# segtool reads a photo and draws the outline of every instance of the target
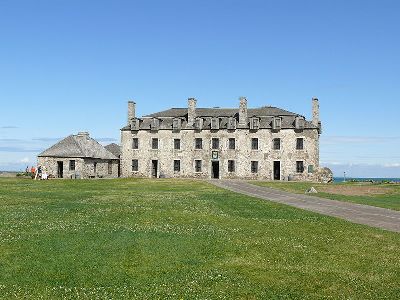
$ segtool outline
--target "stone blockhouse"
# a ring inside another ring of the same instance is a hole
[[[230,178],[276,180],[315,180],[315,171],[319,169],[319,137],[321,133],[321,124],[319,118],[319,102],[317,98],[312,98],[312,120],[308,121],[302,115],[271,106],[256,108],[247,108],[247,99],[241,96],[238,108],[197,108],[197,101],[193,98],[188,98],[188,108],[173,108],[141,117],[135,117],[135,102],[128,101],[128,124],[121,129],[121,176],[126,177],[161,177]]]
[[[91,138],[87,132],[81,132],[76,135],[70,135],[38,155],[38,165],[44,167],[47,173],[57,178],[114,178],[118,177],[119,158],[112,153],[92,138]]]

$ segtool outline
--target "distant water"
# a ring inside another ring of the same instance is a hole
[[[384,181],[395,182],[400,182],[400,178],[360,178],[346,177],[346,181],[350,181],[353,180],[363,182],[369,181],[380,182]],[[343,177],[334,177],[334,182],[343,182]]]

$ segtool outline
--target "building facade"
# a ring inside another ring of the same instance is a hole
[[[307,121],[304,116],[271,106],[256,108],[247,108],[247,99],[241,96],[239,107],[226,109],[216,108],[197,108],[197,101],[193,98],[188,98],[188,108],[174,108],[138,118],[135,114],[136,103],[128,101],[128,124],[121,129],[121,177],[174,177],[226,179],[230,178],[276,180],[316,180],[316,173],[319,169],[319,137],[321,133],[321,124],[319,118],[319,102],[317,98],[312,98],[312,121]]]
[[[89,178],[117,178],[119,175],[119,158],[109,151],[95,140],[91,138],[87,132],[81,132],[76,135],[71,135],[63,139],[38,155],[38,163],[51,178],[65,178],[73,179],[78,178],[82,179]]]

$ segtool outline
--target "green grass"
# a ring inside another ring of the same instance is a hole
[[[365,183],[361,183],[362,186],[381,187],[385,192],[384,194],[374,195],[368,195],[356,196],[344,195],[322,192],[320,189],[328,186],[339,187],[344,185],[357,187],[361,184],[352,182],[344,183],[326,184],[306,182],[276,182],[250,181],[250,183],[260,186],[269,187],[283,190],[294,193],[303,194],[311,187],[315,187],[319,194],[312,194],[319,197],[335,200],[350,202],[397,210],[400,210],[400,185],[398,184]]]
[[[273,299],[396,299],[400,293],[400,234],[393,233],[229,192],[200,181],[182,180],[125,180],[35,181],[20,179],[0,179],[0,298],[9,299]]]

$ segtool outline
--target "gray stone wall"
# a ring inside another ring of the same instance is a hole
[[[286,129],[274,132],[268,129],[262,129],[254,132],[247,129],[238,129],[233,131],[223,130],[212,131],[208,130],[197,131],[187,129],[176,132],[169,130],[161,130],[154,132],[145,130],[133,131],[121,131],[121,145],[122,149],[121,160],[121,177],[151,177],[152,160],[158,160],[158,174],[167,177],[186,177],[211,178],[212,170],[212,151],[218,151],[219,170],[220,178],[240,178],[273,180],[273,161],[281,161],[281,180],[287,180],[290,174],[294,180],[314,180],[313,174],[308,172],[308,166],[312,165],[315,171],[319,166],[319,135],[317,129],[298,131],[291,129]],[[251,138],[259,138],[259,150],[251,150]],[[273,138],[281,138],[281,150],[273,150]],[[304,150],[296,150],[296,138],[304,138]],[[304,161],[304,173],[296,173],[296,161]],[[211,149],[212,138],[220,138],[220,147],[216,150]],[[203,138],[203,150],[195,149],[195,138]],[[236,150],[228,149],[228,138],[236,138]],[[228,160],[234,160],[236,169],[234,173],[228,173]],[[181,172],[174,172],[173,164],[174,160],[181,160]],[[202,160],[202,172],[195,172],[194,160]],[[159,138],[159,150],[151,149],[152,138]],[[139,159],[138,172],[132,172],[132,159]],[[258,161],[258,173],[251,173],[251,161]],[[181,139],[181,150],[174,150],[174,138]],[[139,150],[132,149],[132,140],[135,137],[139,139]]]
[[[71,158],[47,157],[38,157],[38,165],[42,166],[47,173],[57,178],[58,176],[58,162],[63,162],[63,178],[66,179],[76,178],[76,177],[84,179],[85,178],[118,178],[118,160],[109,160],[93,159]],[[70,170],[70,161],[75,159],[75,170]],[[108,169],[108,163],[111,162],[112,166],[112,174],[109,174]],[[96,174],[94,171],[94,164],[96,161]]]

